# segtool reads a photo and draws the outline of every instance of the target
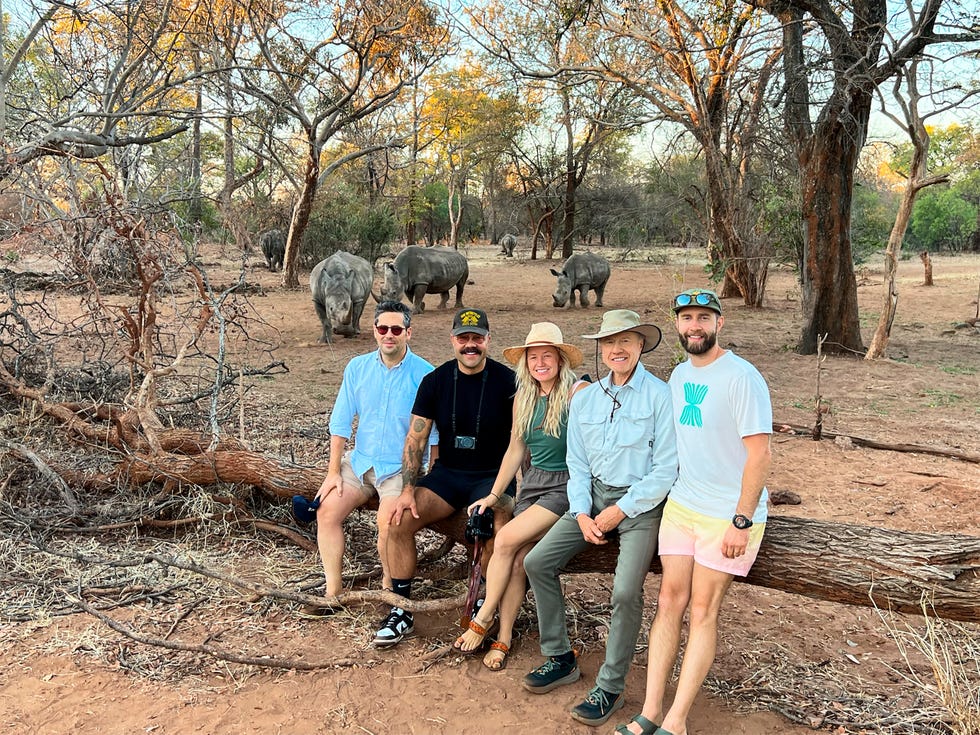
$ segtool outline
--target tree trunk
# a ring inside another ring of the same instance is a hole
[[[293,209],[286,245],[281,283],[285,287],[294,288],[299,286],[298,269],[299,253],[303,236],[308,225],[314,200],[318,187],[318,181],[320,172],[319,147],[312,138],[313,134],[311,131],[307,149],[308,159],[303,184],[297,201]]]
[[[924,279],[923,286],[933,286],[933,274],[931,260],[928,251],[922,251],[920,254],[920,258],[923,264],[924,270]]]
[[[897,309],[898,295],[896,281],[897,266],[902,242],[911,214],[917,189],[911,179],[905,189],[886,249],[885,258],[884,291],[881,312],[876,329],[865,356],[865,360],[874,360],[883,356],[889,339],[892,325]]]
[[[854,171],[865,136],[870,99],[867,95],[867,104],[851,103],[851,115],[842,120],[822,121],[813,135],[801,161],[802,213],[804,229],[803,311],[804,324],[797,352],[802,355],[815,354],[819,337],[827,335],[823,346],[829,353],[864,354],[857,302],[857,286],[853,263],[850,234]]]

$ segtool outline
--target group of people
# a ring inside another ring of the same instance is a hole
[[[502,350],[513,370],[489,357],[490,327],[485,311],[465,308],[455,315],[450,335],[455,357],[436,368],[411,351],[411,310],[399,302],[378,303],[373,330],[379,348],[348,363],[330,421],[331,449],[327,476],[318,491],[317,534],[328,597],[342,592],[343,522],[354,508],[378,497],[378,550],[385,586],[406,600],[391,610],[373,637],[376,647],[393,646],[415,630],[409,599],[417,561],[415,535],[421,528],[460,510],[494,514],[493,551],[486,569],[485,598],[454,645],[460,652],[474,652],[493,639],[482,662],[492,670],[504,669],[528,581],[534,591],[543,663],[523,678],[523,687],[540,695],[580,679],[580,670],[568,634],[559,572],[580,551],[619,541],[611,601],[612,613],[604,660],[591,691],[570,712],[575,720],[599,727],[624,705],[625,682],[643,620],[643,585],[654,554],[659,553],[663,569],[656,613],[649,635],[647,687],[642,710],[615,731],[637,735],[684,735],[689,711],[714,658],[720,605],[734,577],[747,575],[758,553],[765,527],[772,413],[768,387],[756,368],[717,343],[724,321],[721,302],[713,291],[691,288],[672,299],[676,332],[687,357],[665,383],[644,368],[640,357],[660,344],[661,330],[629,309],[606,311],[597,333],[586,335],[609,374],[592,383],[575,377],[584,355],[550,321],[533,324],[523,344]],[[664,711],[665,690],[679,650],[683,616],[689,610],[689,633],[672,704]],[[357,418],[357,436],[352,451],[344,452]]]

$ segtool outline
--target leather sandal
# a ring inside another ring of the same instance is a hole
[[[496,619],[489,625],[485,627],[471,619],[468,624],[468,629],[480,637],[480,639],[472,649],[466,650],[462,648],[465,633],[457,638],[453,645],[454,649],[463,653],[469,654],[481,649],[488,635],[496,622]]]
[[[483,664],[492,671],[498,671],[503,670],[506,666],[507,658],[510,652],[510,646],[499,641],[494,641],[490,646],[490,650],[485,656],[483,660]]]
[[[640,735],[654,735],[660,729],[657,725],[641,714],[638,714],[631,718],[630,723],[635,722],[641,727]],[[618,725],[615,731],[621,735],[634,735],[628,728],[628,723]]]

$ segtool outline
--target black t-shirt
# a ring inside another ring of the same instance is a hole
[[[439,463],[451,469],[485,471],[498,469],[509,444],[512,421],[513,399],[516,392],[515,374],[511,369],[500,363],[488,358],[483,371],[472,376],[459,371],[455,359],[446,362],[424,377],[418,389],[412,414],[433,420],[439,433]],[[474,449],[456,448],[456,437],[476,437]],[[455,433],[452,419],[455,402]],[[477,418],[479,414],[479,430],[477,434]]]

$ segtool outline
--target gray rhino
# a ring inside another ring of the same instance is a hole
[[[400,301],[404,293],[411,300],[414,313],[424,312],[423,298],[428,293],[441,294],[440,309],[446,308],[450,289],[456,288],[456,308],[463,308],[462,295],[469,275],[467,258],[455,250],[441,247],[429,248],[410,246],[399,253],[393,262],[384,266],[384,280],[381,292],[383,300]]]
[[[501,248],[501,253],[508,257],[513,257],[513,253],[517,243],[517,239],[513,234],[507,233],[502,236],[499,241]]]
[[[553,296],[553,306],[557,308],[567,305],[573,306],[575,301],[575,293],[578,289],[581,308],[588,306],[588,289],[594,289],[596,298],[595,306],[601,307],[604,290],[610,275],[610,265],[607,259],[593,253],[574,253],[565,263],[561,272],[551,269],[551,273],[558,278],[557,286]]]
[[[360,333],[359,322],[373,284],[373,270],[370,264],[364,259],[344,251],[338,251],[314,266],[310,276],[310,287],[314,304],[322,326],[322,334],[319,342],[328,343],[332,341],[332,333],[352,337]]]
[[[265,258],[270,271],[274,272],[282,269],[284,259],[286,243],[286,235],[279,229],[271,229],[261,234],[259,241],[261,250]]]

